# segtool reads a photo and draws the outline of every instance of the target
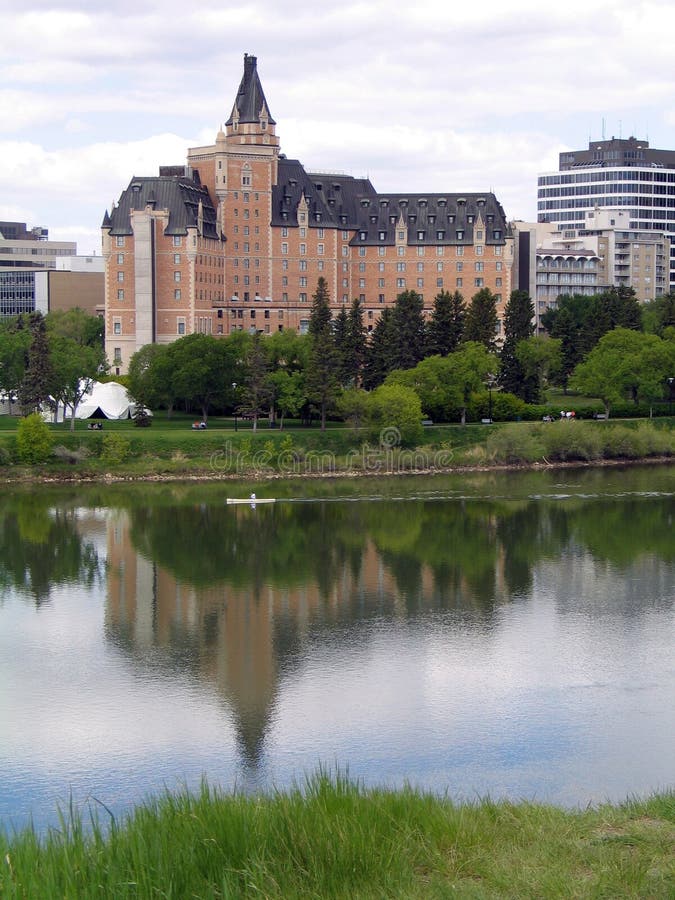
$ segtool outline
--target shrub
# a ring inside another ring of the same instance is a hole
[[[492,391],[492,418],[496,421],[514,421],[524,416],[526,405],[523,400],[511,393],[500,391]],[[473,393],[467,411],[468,421],[479,421],[484,418],[489,418],[490,402],[489,391]]]
[[[21,419],[18,425],[16,437],[17,455],[20,462],[30,465],[44,463],[49,457],[53,442],[53,438],[49,428],[39,413],[33,413]]]
[[[130,454],[131,446],[130,442],[121,435],[117,433],[112,433],[103,437],[101,459],[103,462],[111,464],[119,464],[125,461]]]
[[[490,457],[496,462],[513,464],[517,463],[532,462],[542,457],[543,451],[540,429],[524,427],[514,423],[502,427],[490,434],[487,440],[487,450]]]
[[[546,459],[559,461],[578,460],[590,460],[602,458],[604,446],[604,437],[601,429],[590,423],[583,423],[572,420],[561,420],[544,426],[542,435]]]
[[[396,446],[415,446],[421,441],[424,431],[422,424],[422,409],[418,395],[410,388],[393,384],[383,384],[369,395],[368,410],[368,429],[370,437],[388,450]]]
[[[9,465],[11,464],[11,451],[6,447],[0,444],[0,466]]]
[[[90,456],[90,452],[88,448],[81,446],[75,449],[67,447],[63,445],[59,445],[54,448],[52,452],[54,456],[61,461],[66,462],[73,465],[83,461]]]

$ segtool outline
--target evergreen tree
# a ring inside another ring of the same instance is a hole
[[[363,309],[358,298],[355,298],[350,309],[348,319],[347,342],[344,361],[345,371],[349,378],[347,383],[357,388],[361,381],[363,368],[366,355],[367,335],[363,320]]]
[[[559,339],[561,343],[561,365],[558,378],[566,394],[568,381],[577,364],[582,360],[579,338],[579,330],[572,312],[566,305],[557,312],[550,330],[551,337]]]
[[[327,408],[337,398],[338,386],[338,358],[334,340],[328,288],[325,278],[321,276],[318,280],[316,291],[313,296],[313,302],[309,324],[309,332],[311,344],[306,381],[307,395],[311,402],[319,408],[321,420],[321,431],[325,430]]]
[[[333,320],[332,324],[333,330],[333,335],[336,349],[338,370],[337,374],[338,380],[341,386],[346,386],[349,382],[349,377],[347,373],[346,352],[348,337],[349,322],[346,308],[343,306],[338,314]]]
[[[247,359],[247,375],[243,385],[243,393],[241,411],[251,416],[253,423],[253,431],[257,430],[258,417],[269,409],[273,395],[273,391],[269,374],[269,364],[266,351],[261,335],[256,333],[253,338],[250,350]]]
[[[52,373],[49,354],[49,345],[45,320],[40,312],[30,314],[29,323],[31,338],[24,375],[18,390],[18,397],[23,415],[40,410],[41,405],[47,400],[51,392]]]
[[[501,363],[500,380],[502,388],[528,402],[535,398],[538,392],[537,386],[526,374],[523,367],[516,354],[517,348],[520,342],[529,338],[534,334],[534,306],[527,292],[517,290],[512,292],[505,309],[504,320],[504,333],[505,337],[500,356]]]
[[[394,361],[394,336],[393,309],[387,306],[383,311],[372,333],[366,349],[366,357],[363,378],[363,387],[368,390],[372,390],[382,384],[389,372],[395,368]]]
[[[445,356],[456,350],[462,339],[466,311],[463,297],[457,290],[453,295],[446,291],[442,291],[435,297],[432,315],[427,328],[427,355],[438,355]]]
[[[392,318],[394,333],[394,368],[401,369],[413,368],[425,356],[425,323],[423,313],[423,300],[420,294],[412,290],[407,290],[397,296],[393,311]]]
[[[467,342],[477,342],[483,344],[489,352],[494,352],[496,345],[496,336],[498,324],[498,319],[496,305],[496,298],[489,288],[482,288],[472,299],[466,314],[463,340]]]

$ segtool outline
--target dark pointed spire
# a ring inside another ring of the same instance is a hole
[[[244,73],[235,100],[231,115],[226,124],[230,126],[235,118],[241,123],[259,123],[263,110],[269,124],[274,126],[276,123],[271,116],[257,71],[257,57],[245,53],[244,58]]]

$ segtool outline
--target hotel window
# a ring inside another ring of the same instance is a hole
[[[424,279],[422,278],[418,278],[417,281],[417,287],[419,288],[423,288],[424,284]]]
[[[251,176],[250,171],[243,171],[242,174],[242,187],[250,187],[252,182],[251,181]],[[248,198],[244,197],[245,201]]]
[[[125,237],[123,236],[116,236],[116,246],[119,247],[124,247],[125,245]]]
[[[119,282],[123,282],[124,280],[124,272],[122,271],[118,271],[117,274],[117,281]]]
[[[359,288],[365,288],[366,286],[366,279],[364,278],[360,278],[359,281]]]
[[[177,235],[173,235],[173,245],[174,247],[178,247],[182,246],[182,240],[181,236]]]
[[[437,262],[437,263],[436,267],[438,272],[442,272],[443,270],[443,262]]]
[[[384,288],[385,284],[385,279],[383,278],[379,278],[378,281],[378,287],[383,288]]]
[[[359,272],[365,272],[366,268],[366,266],[364,262],[360,262],[359,265]]]
[[[288,227],[284,226],[283,228],[282,226],[282,237],[288,237]]]
[[[478,262],[475,262],[475,270],[476,272],[480,272],[484,271],[484,263],[480,261],[476,261]]]
[[[342,248],[342,256],[344,257],[348,257],[349,255],[349,247],[345,244]]]
[[[464,236],[464,231],[462,230],[457,230],[456,233],[456,239],[459,240],[463,240]]]
[[[113,331],[114,335],[122,335],[122,324],[120,319],[113,319]]]
[[[463,281],[462,277],[458,277],[456,280],[456,286],[457,288],[461,288],[463,285]]]
[[[320,243],[317,246],[317,251],[318,255],[323,255],[324,253],[324,244]]]
[[[120,300],[124,300],[124,289],[118,289],[117,294],[117,299]]]
[[[474,286],[480,288],[484,287],[484,279],[480,277],[474,279]]]
[[[365,257],[366,255],[366,248],[364,247],[359,247],[359,256],[361,257]]]
[[[497,277],[495,280],[495,286],[498,287],[502,287],[502,279],[501,277]]]
[[[405,278],[397,278],[397,288],[405,288]]]
[[[180,254],[174,254],[174,264],[176,265],[180,265],[181,261],[181,258]]]
[[[386,252],[386,248],[384,247],[378,247],[378,255],[382,257],[385,256]]]
[[[385,301],[385,295],[383,294],[379,294],[378,297],[378,302],[380,303],[384,303]]]
[[[306,271],[307,269],[307,261],[305,260],[300,260],[299,263],[299,270],[302,271]]]
[[[288,285],[288,277],[286,276],[282,276],[282,287],[287,287]]]
[[[124,254],[119,253],[118,255],[117,253],[117,264],[119,265],[123,265],[124,261]]]
[[[306,214],[304,213],[300,213],[299,218],[298,216],[299,222],[304,224],[306,221]]]
[[[459,246],[455,248],[456,250],[456,256],[463,256],[464,254],[464,247],[460,246]]]
[[[281,245],[281,252],[284,256],[288,254],[288,243],[284,242]]]
[[[495,267],[496,271],[502,271],[502,263],[501,261],[497,261],[495,264]]]
[[[397,255],[400,256],[404,256],[405,254],[405,250],[406,248],[402,246],[398,246],[400,247],[397,247]]]
[[[441,246],[437,246],[436,249],[436,255],[441,256],[443,256],[445,248]]]
[[[306,245],[307,244],[301,243],[299,253],[300,251],[300,255],[306,255]]]
[[[289,263],[288,260],[282,260],[282,270],[287,271],[289,267]]]
[[[484,250],[483,246],[479,245],[475,247],[475,251],[477,256],[483,255]]]
[[[113,354],[113,360],[115,364],[121,364],[122,358],[121,348],[115,346]]]
[[[502,247],[500,246],[496,246],[492,249],[494,249],[494,255],[497,256],[501,256],[502,254]]]
[[[349,267],[348,263],[342,263],[342,270],[343,272],[347,272],[349,271]]]
[[[176,282],[180,282],[181,280],[181,272],[179,271],[174,271],[174,281]]]
[[[317,263],[317,267],[318,271],[324,271],[324,262],[323,260],[319,260]]]
[[[483,231],[481,230],[477,230],[476,233],[476,240],[479,241],[483,241]]]
[[[460,272],[463,270],[463,263],[462,261],[458,261],[456,264],[456,269],[459,273]]]
[[[404,262],[398,262],[396,267],[397,271],[402,272],[406,271],[406,263]]]
[[[342,287],[345,288],[349,286],[349,283],[347,278],[343,278],[342,281]]]
[[[420,256],[425,256],[425,250],[426,248],[422,246],[418,246],[417,249],[417,255]]]
[[[384,241],[386,238],[386,231],[380,231],[378,234],[379,240]]]
[[[403,231],[399,231],[398,234],[398,240],[400,241],[404,241],[405,239],[405,232]]]
[[[181,298],[181,289],[175,289],[174,292],[174,299],[176,300],[180,300]]]
[[[424,263],[418,262],[417,265],[417,271],[419,272],[423,272],[424,270]]]
[[[306,236],[306,229],[305,227],[301,227],[299,230],[300,232],[300,236],[301,238],[305,238]]]
[[[317,229],[317,235],[318,239],[322,240],[324,237],[324,230],[322,227]]]
[[[383,272],[385,271],[385,264],[381,262],[378,265],[378,271]]]
[[[180,317],[177,321],[177,335],[185,335],[185,319]]]
[[[307,277],[302,275],[299,279],[299,283],[301,287],[307,287]]]
[[[299,296],[300,302],[305,303],[307,302],[307,293],[303,292],[301,292]]]
[[[349,240],[349,232],[347,231],[342,231],[342,240],[345,241]]]
[[[439,288],[443,288],[443,278],[441,277],[442,278],[437,278],[436,282],[436,286]]]

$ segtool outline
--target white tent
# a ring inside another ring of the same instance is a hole
[[[127,419],[133,416],[135,409],[135,404],[125,388],[117,382],[102,383],[93,381],[89,390],[83,397],[77,407],[76,414],[76,419],[87,419],[93,417],[111,419]],[[70,418],[72,410],[70,406],[66,406],[65,410],[59,406],[58,415],[58,422]]]

